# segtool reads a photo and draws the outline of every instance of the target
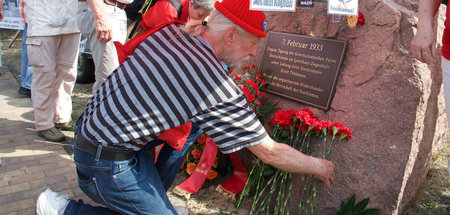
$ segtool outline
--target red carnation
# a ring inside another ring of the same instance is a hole
[[[266,99],[266,95],[265,92],[261,92],[262,97],[265,99]]]
[[[317,120],[313,121],[312,127],[313,126],[314,126],[313,130],[316,131],[321,132],[324,127],[323,128],[323,124],[322,121],[318,120]]]
[[[251,68],[249,67],[244,67],[244,70],[249,70]]]
[[[343,127],[343,124],[341,122],[337,121],[335,122],[334,122],[332,126],[335,127],[339,128]]]
[[[363,14],[360,12],[358,12],[358,16],[357,23],[362,26],[363,25],[365,24],[365,20]]]
[[[259,88],[257,84],[252,80],[251,79],[247,79],[246,82],[246,84],[251,85],[255,90],[259,90]]]
[[[255,68],[257,67],[253,64],[251,62],[250,65],[249,63],[250,67]]]
[[[284,126],[289,125],[290,120],[289,116],[286,111],[282,110],[280,110],[275,113],[275,121],[276,123],[282,125],[280,126]]]
[[[260,107],[262,104],[260,100],[256,100],[257,103]]]
[[[320,122],[322,123],[322,128],[326,128],[328,130],[326,131],[331,130],[332,125],[331,121],[328,121],[324,120]]]
[[[309,116],[305,118],[305,124],[311,126],[315,126],[318,121],[319,120],[315,117],[313,116]]]
[[[341,126],[340,128],[339,126],[339,131],[336,133],[343,138],[345,137],[347,141],[348,140],[352,137],[352,131],[346,127],[345,126]]]
[[[253,102],[255,100],[255,96],[253,94],[249,94],[248,97],[247,97],[250,102]]]
[[[202,154],[202,150],[200,149],[195,149],[191,151],[191,153],[195,160],[196,159],[200,159]]]
[[[266,82],[263,80],[259,78],[255,79],[260,82],[264,85],[266,85]]]
[[[309,118],[313,117],[313,112],[308,109],[309,108],[305,108],[301,110],[296,113],[296,117],[301,120],[305,120],[305,118]]]
[[[298,112],[293,109],[289,109],[291,110],[286,111],[288,115],[289,118],[294,118],[292,117],[296,116],[296,112]]]
[[[256,73],[256,74],[259,78],[263,78],[263,75],[259,73]]]
[[[274,126],[276,121],[275,119],[271,119],[268,124],[270,126]]]
[[[241,89],[246,97],[248,97],[250,93],[250,90],[246,87],[242,87]]]

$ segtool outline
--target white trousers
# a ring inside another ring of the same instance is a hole
[[[35,122],[35,126],[37,131],[49,129],[53,127],[55,123],[65,123],[71,121],[72,105],[71,97],[76,78],[77,70],[77,61],[80,37],[80,33],[74,33],[52,36],[28,36],[26,41],[29,61],[29,65],[33,66],[34,69],[31,88],[32,94],[32,105],[34,110]]]
[[[109,75],[112,72],[119,66],[117,51],[112,41],[118,41],[124,44],[127,36],[127,21],[126,14],[124,10],[114,6],[105,4],[103,5],[112,25],[113,25],[112,40],[105,43],[98,41],[93,14],[87,2],[78,2],[77,23],[82,34],[88,39],[95,67],[95,78],[96,80],[93,86],[92,92],[95,93],[103,82]]]
[[[443,57],[442,56],[442,60],[441,67],[442,65],[443,84],[444,90],[445,106],[447,114],[447,121],[450,129],[450,60],[448,60]]]

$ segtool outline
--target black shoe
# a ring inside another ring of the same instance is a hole
[[[31,98],[31,90],[21,87],[20,87],[18,91],[19,94],[26,97]]]

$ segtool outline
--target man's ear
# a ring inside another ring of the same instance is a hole
[[[229,26],[231,27],[227,28],[224,34],[224,41],[226,45],[230,45],[232,44],[239,39],[239,35],[238,30],[236,26]]]

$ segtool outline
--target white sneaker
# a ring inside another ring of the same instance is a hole
[[[189,211],[186,207],[178,206],[174,206],[174,208],[178,215],[189,215]]]
[[[46,189],[45,191],[40,194],[37,200],[36,207],[36,214],[39,215],[56,215],[63,214],[64,211],[66,207],[69,202],[69,196],[67,195],[60,194],[49,189]]]

